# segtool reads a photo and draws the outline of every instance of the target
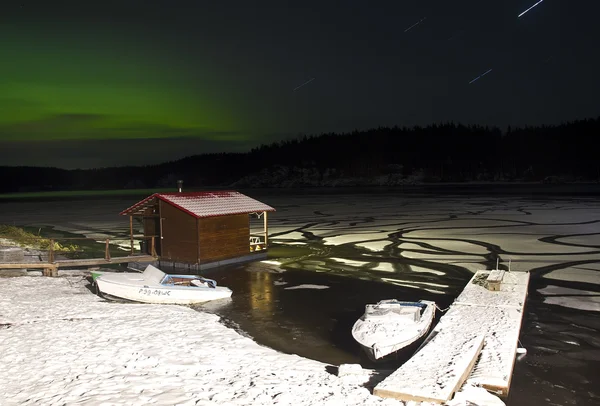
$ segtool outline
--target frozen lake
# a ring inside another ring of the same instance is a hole
[[[443,309],[452,302],[475,270],[494,268],[498,258],[504,267],[512,259],[512,269],[533,272],[520,342],[529,352],[516,366],[508,405],[544,405],[550,402],[562,405],[600,403],[599,379],[596,373],[600,365],[600,203],[593,197],[528,197],[495,195],[488,197],[472,193],[465,195],[425,195],[377,192],[346,194],[288,193],[284,194],[244,191],[249,195],[278,209],[269,218],[270,249],[268,262],[232,266],[206,273],[234,291],[231,302],[203,306],[207,310],[223,316],[230,325],[250,335],[258,342],[269,347],[334,364],[356,362],[372,367],[361,355],[350,334],[350,326],[362,313],[365,304],[388,298],[435,300]],[[128,232],[128,218],[119,216],[119,212],[137,201],[133,196],[119,199],[0,202],[0,224],[48,226],[68,232],[99,236]]]

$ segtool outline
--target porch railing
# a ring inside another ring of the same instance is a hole
[[[250,252],[260,251],[266,249],[266,244],[263,236],[250,236],[249,242],[250,244]]]

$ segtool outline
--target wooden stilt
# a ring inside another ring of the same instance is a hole
[[[264,217],[264,248],[266,249],[268,246],[268,212],[264,211],[263,213]]]
[[[134,248],[133,229],[133,217],[131,214],[129,217],[130,239],[131,251],[131,255],[135,254],[134,253]]]
[[[151,254],[153,257],[157,257],[157,254],[155,244],[155,236],[152,236],[151,239]]]
[[[50,243],[48,261],[51,263],[55,262],[54,261],[54,240],[52,239],[51,238]]]

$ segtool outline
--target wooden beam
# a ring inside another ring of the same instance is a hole
[[[159,234],[158,232],[160,243],[161,243],[161,247],[162,249],[163,231],[163,226],[162,228],[163,220],[164,220],[162,216],[162,206],[161,202],[163,201],[159,201],[158,207],[159,209]]]
[[[110,261],[109,241],[109,240],[110,239],[106,239],[105,246],[105,259],[106,261]]]
[[[265,240],[264,245],[266,249],[268,246],[268,212],[266,211],[263,212],[264,216],[264,236]]]
[[[59,266],[55,263],[39,262],[34,262],[32,263],[0,263],[0,269],[24,269],[33,268],[31,269],[40,268],[56,268]]]
[[[133,216],[130,215],[129,218],[130,237],[131,253],[132,256],[134,253],[134,248],[133,229]]]
[[[61,260],[56,263],[57,267],[67,267],[86,266],[90,266],[108,264],[114,264],[128,262],[153,262],[156,258],[149,255],[133,255],[135,256],[118,257],[114,257],[107,261],[106,259],[102,258],[83,259],[65,260]]]
[[[153,262],[156,258],[149,255],[133,255],[135,256],[117,257],[112,258],[108,261],[104,258],[76,259],[62,259],[54,263],[44,262],[18,263],[0,263],[0,269],[40,269],[55,270],[61,267],[91,266],[107,264],[114,264],[128,262]]]
[[[54,241],[52,238],[50,241],[49,254],[48,262],[52,263],[54,262]]]
[[[155,236],[152,236],[151,239],[151,256],[156,257],[157,257],[157,255],[155,243]]]

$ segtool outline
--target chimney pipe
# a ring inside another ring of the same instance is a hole
[[[178,192],[181,193],[182,191],[183,180],[177,180],[177,184]]]

